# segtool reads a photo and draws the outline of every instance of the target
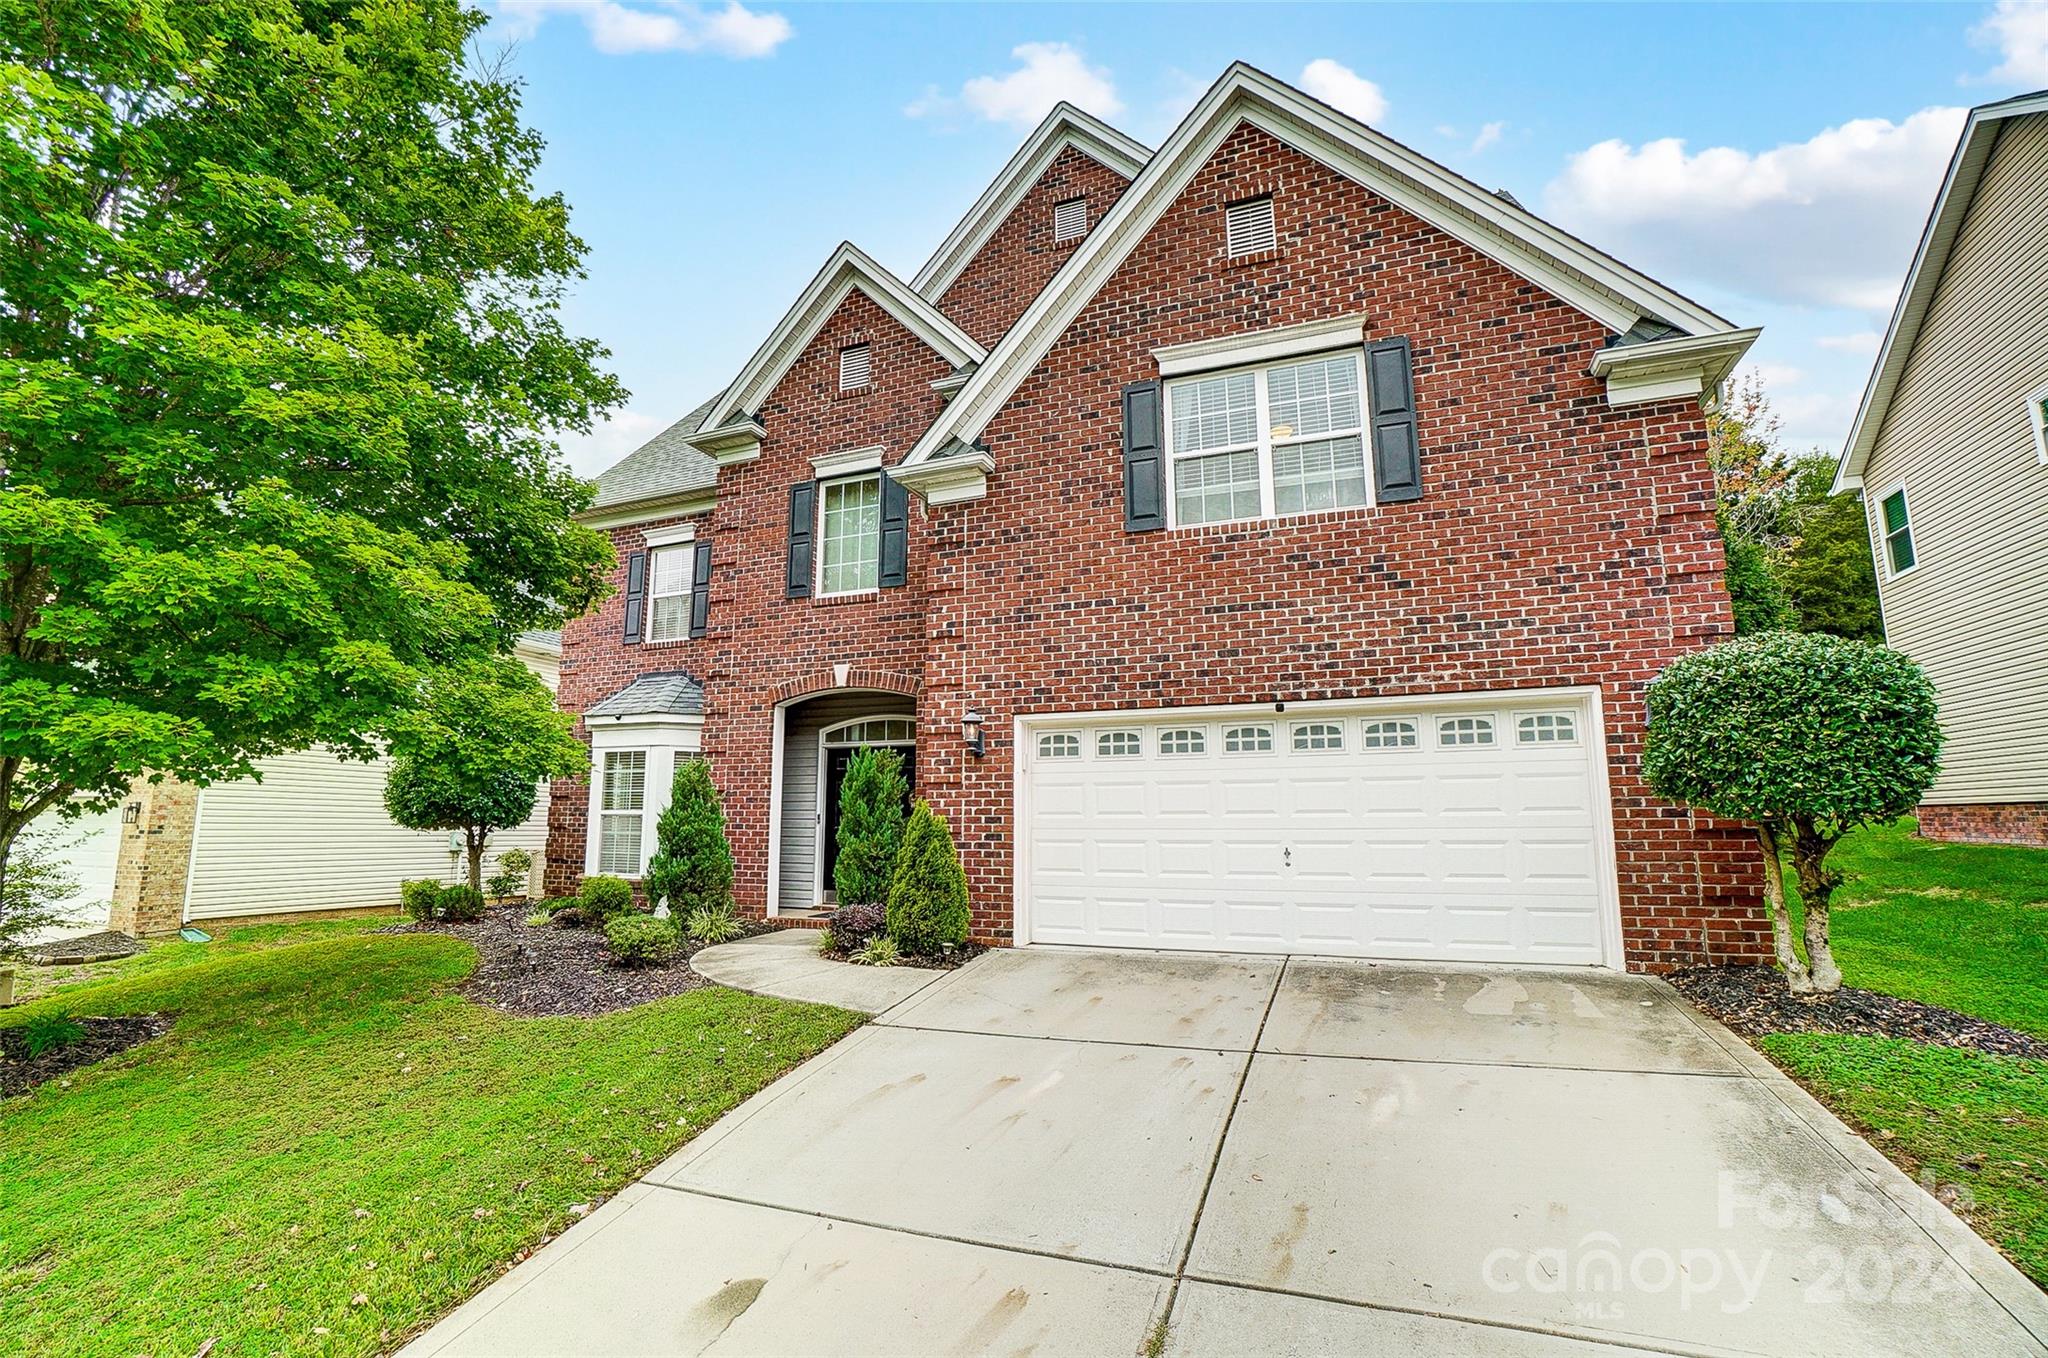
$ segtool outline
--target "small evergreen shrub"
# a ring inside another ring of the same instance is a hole
[[[591,923],[602,926],[616,917],[629,913],[633,908],[633,890],[631,884],[624,879],[608,876],[591,876],[584,880],[578,900],[579,906]]]
[[[657,850],[649,864],[644,884],[650,905],[666,903],[672,915],[682,920],[700,909],[730,908],[734,866],[718,792],[705,759],[694,758],[679,762],[672,785],[670,802],[656,822]]]
[[[481,918],[487,910],[487,900],[482,892],[466,884],[457,884],[444,887],[439,893],[438,910],[441,917],[452,922],[471,922]]]
[[[729,905],[722,908],[700,907],[690,912],[684,923],[686,931],[691,938],[708,945],[729,941],[741,933],[743,926]]]
[[[400,891],[401,905],[405,914],[416,921],[427,922],[433,919],[440,900],[442,884],[435,879],[410,879],[401,882]]]
[[[33,1016],[21,1027],[22,1039],[28,1056],[32,1061],[47,1052],[68,1046],[86,1036],[86,1028],[68,1015],[44,1012]]]
[[[876,905],[887,897],[891,874],[904,840],[908,782],[904,774],[902,755],[893,749],[862,749],[852,756],[840,791],[834,883],[839,901],[853,905]]]
[[[861,948],[849,954],[848,961],[858,965],[881,967],[891,967],[899,964],[899,952],[894,942],[884,934],[870,938]]]
[[[531,855],[523,849],[513,848],[500,853],[496,861],[498,870],[486,880],[487,894],[495,901],[502,904],[514,896],[523,894],[532,865]]]
[[[624,966],[659,965],[673,960],[680,951],[680,941],[670,924],[647,915],[625,914],[610,920],[604,927],[606,943],[613,957]]]
[[[916,956],[936,956],[947,946],[966,942],[970,924],[970,903],[966,880],[946,820],[920,798],[913,809],[889,889],[886,913],[886,933],[901,952]]]
[[[886,927],[886,911],[882,905],[843,905],[834,912],[830,931],[837,950],[850,954],[858,950],[872,937],[883,932]]]

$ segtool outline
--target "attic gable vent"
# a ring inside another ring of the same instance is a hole
[[[872,379],[870,346],[861,344],[842,349],[839,355],[839,389],[845,391],[868,387]]]
[[[1055,203],[1053,210],[1053,233],[1055,242],[1063,242],[1080,238],[1085,234],[1087,227],[1086,196],[1078,196]]]
[[[1231,204],[1226,207],[1227,255],[1234,257],[1258,253],[1276,248],[1277,242],[1273,199],[1271,194]]]

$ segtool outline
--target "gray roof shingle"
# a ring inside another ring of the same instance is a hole
[[[697,716],[704,712],[704,691],[700,682],[685,671],[647,673],[585,710],[585,717],[618,717],[664,714]]]
[[[715,395],[600,474],[592,509],[604,509],[669,496],[715,488],[717,467],[712,459],[684,441],[697,431],[717,399]]]

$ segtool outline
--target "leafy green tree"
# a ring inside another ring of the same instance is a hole
[[[1771,553],[1760,544],[1729,531],[1724,522],[1723,537],[1727,567],[1724,579],[1731,601],[1736,634],[1740,636],[1796,626],[1797,612],[1778,577]]]
[[[1791,512],[1797,536],[1779,562],[1777,574],[1797,614],[1801,630],[1824,632],[1850,639],[1882,641],[1883,629],[1870,536],[1861,499],[1856,493],[1829,494],[1835,470],[1835,459],[1820,455],[1799,461]]]
[[[921,798],[915,802],[887,894],[887,935],[906,954],[932,956],[948,945],[957,945],[967,940],[971,922],[970,900],[966,880],[947,822]]]
[[[656,828],[657,850],[650,860],[643,884],[650,904],[666,902],[678,928],[696,911],[728,911],[735,868],[720,800],[707,760],[695,758],[678,762],[673,781],[669,805],[658,818]]]
[[[884,901],[904,838],[909,790],[901,755],[891,748],[860,749],[851,758],[841,786],[834,881],[839,904],[859,906]]]
[[[576,775],[587,769],[587,750],[573,735],[573,719],[556,710],[553,695],[539,678],[514,659],[496,657],[438,671],[412,710],[395,724],[392,740],[394,761],[386,781],[385,804],[394,821],[411,829],[464,831],[470,887],[482,890],[481,861],[489,834],[522,823],[533,812],[540,780]]]
[[[434,667],[508,648],[514,634],[585,610],[602,592],[611,552],[601,535],[570,520],[591,492],[562,467],[554,439],[623,397],[598,345],[565,332],[558,310],[583,254],[561,199],[533,189],[542,140],[521,124],[517,84],[464,56],[485,15],[446,0],[0,0],[0,876],[17,835],[38,813],[111,805],[134,775],[152,770],[202,782],[245,776],[260,757],[322,743],[362,757]]]
[[[1754,827],[1763,852],[1766,900],[1778,960],[1794,993],[1832,992],[1842,980],[1830,946],[1830,901],[1841,879],[1826,863],[1837,840],[1859,825],[1891,820],[1914,808],[1937,774],[1942,741],[1933,686],[1915,662],[1883,646],[1820,634],[1777,632],[1729,642],[1673,662],[1648,688],[1648,729],[1641,763],[1646,782],[1660,795]],[[1783,852],[1792,856],[1804,909],[1805,961],[1794,948],[1783,883]]]

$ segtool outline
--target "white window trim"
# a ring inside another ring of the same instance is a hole
[[[2026,408],[2029,426],[2036,446],[2037,465],[2048,466],[2048,410],[2044,410],[2044,403],[2048,403],[2048,385],[2044,385],[2029,397]]]
[[[1281,514],[1276,512],[1267,374],[1275,366],[1285,366],[1320,353],[1326,357],[1338,357],[1344,350],[1312,349],[1286,359],[1248,367],[1255,377],[1255,450],[1258,459],[1260,512],[1255,515],[1183,525],[1178,518],[1177,465],[1180,458],[1173,445],[1173,411],[1176,383],[1163,384],[1163,451],[1166,477],[1165,492],[1168,530],[1199,529],[1316,517],[1322,515],[1369,512],[1377,508],[1371,440],[1371,394],[1363,347],[1350,351],[1358,370],[1361,454],[1365,471],[1364,504]],[[1202,370],[1200,377],[1220,377],[1248,369],[1244,368]],[[1238,445],[1187,454],[1192,457],[1244,450]],[[1290,443],[1313,442],[1333,435],[1325,434],[1291,439]]]
[[[877,555],[875,564],[876,584],[848,590],[830,591],[824,588],[827,559],[827,540],[825,525],[827,488],[859,481],[872,481],[876,482],[879,512],[880,478],[879,465],[876,470],[858,474],[838,476],[818,483],[813,534],[815,560],[813,587],[816,598],[850,598],[879,593],[880,559],[879,530],[877,534]]]
[[[602,874],[636,878],[643,876],[648,859],[649,822],[645,811],[652,796],[651,781],[655,760],[651,750],[644,748],[610,749],[594,753],[594,773],[598,791],[592,850],[594,868]],[[638,754],[642,759],[642,805],[639,811],[607,809],[604,805],[604,784],[608,777],[608,766],[615,757]],[[607,869],[602,860],[604,828],[607,821],[636,817],[640,821],[637,843],[637,871],[624,872],[616,868]]]
[[[1292,357],[1324,353],[1355,347],[1362,349],[1364,342],[1364,323],[1356,317],[1313,322],[1159,348],[1151,351],[1163,379],[1231,368],[1247,367]]]
[[[691,634],[689,606],[683,608],[681,630],[673,635],[661,636],[655,632],[656,604],[659,599],[690,598],[695,586],[695,569],[694,546],[689,540],[649,546],[645,577],[646,589],[643,623],[643,637],[649,643],[665,643],[688,640]],[[681,552],[686,563],[682,588],[665,593],[657,593],[656,586],[658,553]]]
[[[849,479],[861,474],[880,471],[885,449],[880,445],[825,454],[811,459],[816,479]]]
[[[591,774],[587,801],[585,875],[598,875],[602,832],[602,778],[605,754],[638,751],[647,753],[647,782],[642,811],[641,860],[638,871],[623,876],[639,881],[656,847],[654,828],[659,816],[667,809],[677,762],[700,754],[702,718],[652,714],[603,725],[591,724]]]
[[[1875,535],[1875,554],[1885,580],[1900,579],[1915,572],[1922,563],[1921,540],[1910,497],[1903,481],[1897,481],[1884,488],[1873,501],[1871,522]],[[1913,565],[1902,569],[1894,569],[1890,549],[1891,536],[1884,515],[1884,503],[1895,494],[1901,498],[1906,510],[1906,532],[1913,551]]]
[[[649,550],[691,542],[698,536],[696,524],[686,523],[648,530],[643,534],[642,545]]]

